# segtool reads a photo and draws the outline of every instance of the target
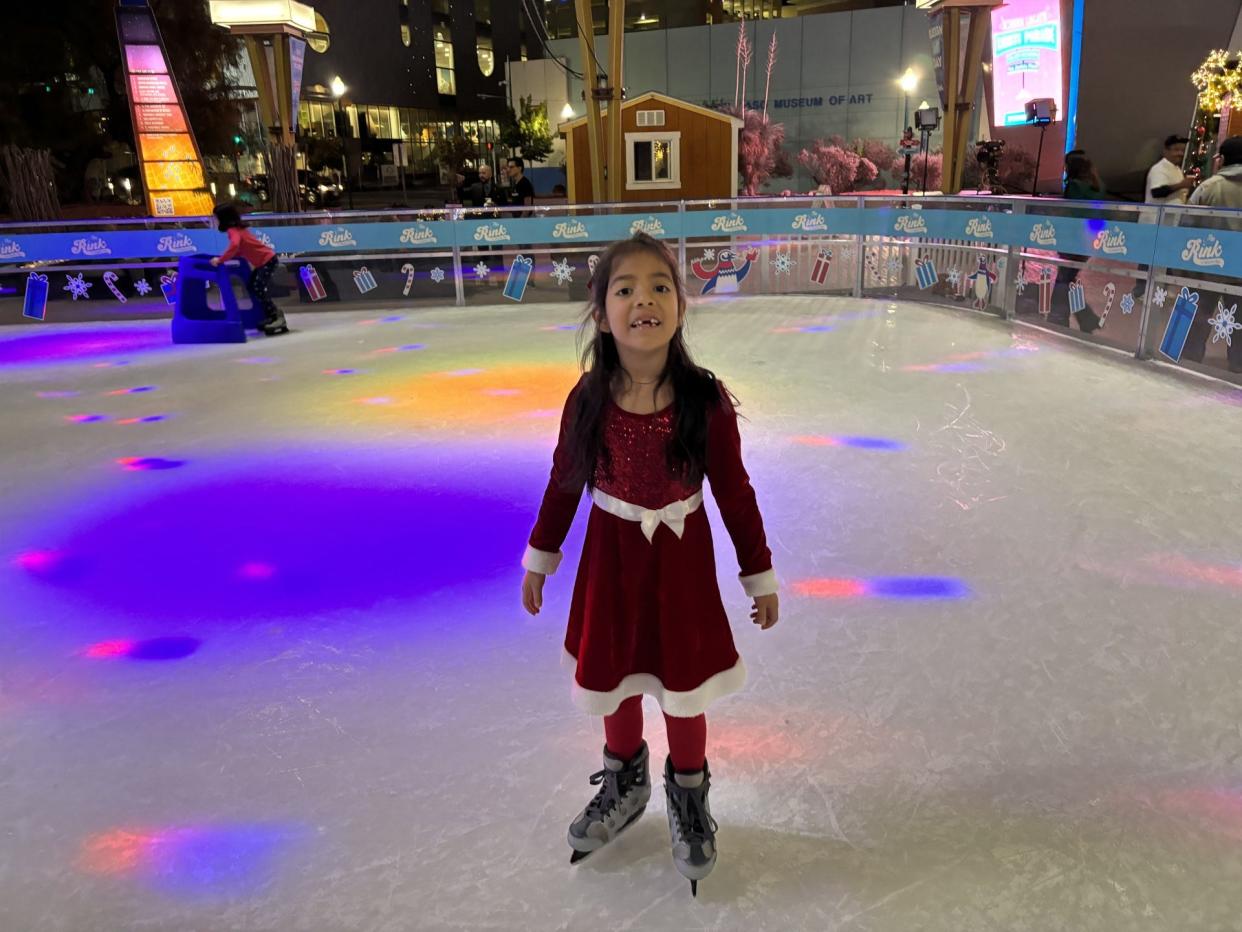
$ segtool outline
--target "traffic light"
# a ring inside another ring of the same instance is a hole
[[[240,147],[243,142],[243,137],[239,134],[234,134],[233,138],[233,142],[235,146]]]
[[[489,141],[486,144],[486,148],[489,152],[493,151],[493,142]]]

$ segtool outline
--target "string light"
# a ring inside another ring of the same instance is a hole
[[[1208,56],[1201,66],[1191,75],[1191,82],[1199,92],[1198,103],[1199,108],[1209,114],[1215,116],[1221,112],[1226,97],[1237,93],[1242,87],[1242,53],[1231,52],[1224,50],[1214,50]]]

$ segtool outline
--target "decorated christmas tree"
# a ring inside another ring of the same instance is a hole
[[[1198,91],[1195,113],[1189,135],[1185,170],[1198,168],[1205,178],[1211,173],[1211,161],[1222,139],[1237,132],[1242,126],[1236,119],[1236,106],[1242,105],[1239,93],[1242,89],[1242,53],[1215,49],[1191,76],[1191,81]]]

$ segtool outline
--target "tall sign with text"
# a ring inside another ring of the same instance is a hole
[[[993,79],[994,121],[997,126],[1026,125],[1025,104],[1032,99],[1052,98],[1056,103],[1058,113],[1064,112],[1063,87],[1063,46],[1061,28],[1060,0],[1007,0],[1006,5],[992,12]]]
[[[146,0],[120,0],[116,12],[126,86],[149,213],[153,217],[202,216],[212,213],[214,201],[207,187],[203,166],[154,16]]]

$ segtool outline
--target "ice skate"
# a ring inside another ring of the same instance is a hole
[[[650,798],[649,759],[647,744],[643,742],[638,752],[628,762],[612,755],[605,746],[603,754],[604,769],[590,776],[590,783],[601,787],[592,800],[571,824],[568,831],[568,843],[574,850],[570,863],[575,863],[607,844],[641,816]]]
[[[272,336],[283,334],[289,332],[289,328],[283,313],[278,311],[276,314],[265,319],[261,324],[260,328],[265,335]]]
[[[677,870],[691,882],[692,894],[697,896],[697,883],[711,872],[715,865],[717,854],[715,836],[717,824],[711,816],[707,798],[710,785],[710,773],[705,760],[703,770],[694,774],[675,774],[670,757],[666,761],[664,778],[667,800],[667,812],[671,838],[672,854]]]

